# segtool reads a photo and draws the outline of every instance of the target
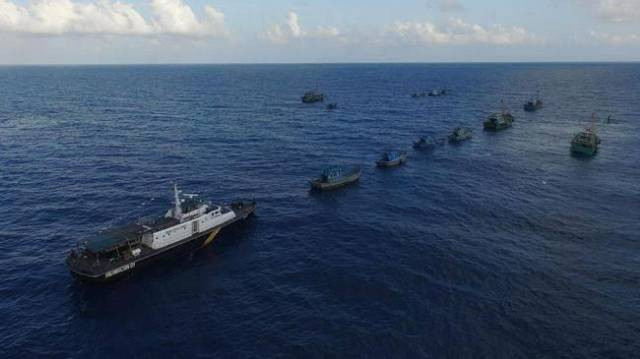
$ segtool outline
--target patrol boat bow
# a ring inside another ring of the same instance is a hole
[[[71,272],[82,279],[94,281],[104,281],[114,279],[149,262],[154,258],[168,255],[178,250],[192,250],[209,244],[222,228],[245,219],[255,211],[256,201],[238,201],[226,206],[214,205],[201,201],[197,195],[182,194],[174,184],[174,206],[162,217],[144,222],[139,222],[101,232],[94,239],[84,242],[70,253],[66,260]]]

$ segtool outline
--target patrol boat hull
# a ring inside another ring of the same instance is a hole
[[[81,280],[89,282],[108,282],[117,280],[128,274],[137,271],[158,260],[164,259],[186,253],[192,252],[209,244],[213,241],[222,229],[238,224],[252,215],[256,207],[254,200],[249,202],[238,202],[231,205],[235,214],[234,218],[220,225],[167,246],[157,249],[142,247],[141,252],[138,256],[121,257],[116,260],[101,259],[94,257],[73,253],[67,257],[66,262],[72,275]]]

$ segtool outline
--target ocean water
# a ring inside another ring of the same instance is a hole
[[[637,357],[640,347],[640,64],[389,64],[337,65],[275,65],[0,67],[0,357],[273,357],[592,358]],[[171,182],[177,180],[186,192],[195,192],[215,202],[254,197],[259,205],[256,214],[246,225],[223,234],[208,248],[149,267],[109,286],[86,285],[71,277],[63,261],[71,247],[97,231],[151,214],[162,215],[171,202]],[[330,164],[363,165],[363,177],[358,184],[330,193],[310,193],[308,180]],[[602,119],[612,115],[614,123],[597,125],[603,143],[595,158],[571,157],[568,146],[572,135],[589,124],[592,111]],[[474,139],[457,146],[445,145],[426,153],[412,151],[411,142],[419,135],[443,136],[460,124],[474,129]],[[517,118],[513,128],[497,133],[482,132],[482,121],[490,112],[499,110],[502,98]],[[384,149],[409,149],[409,162],[399,169],[377,170],[373,163]],[[303,92],[317,86],[340,108],[334,112],[299,102]],[[546,107],[537,113],[523,113],[522,104],[539,90]],[[452,89],[448,97],[412,99],[410,93],[442,87]]]

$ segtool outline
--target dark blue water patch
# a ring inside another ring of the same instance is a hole
[[[298,65],[0,67],[0,266],[4,269],[0,289],[0,355],[4,357],[221,356],[228,357],[634,357],[640,348],[638,225],[640,206],[638,127],[640,68],[637,64],[455,64],[356,65]],[[171,202],[170,183],[178,179],[186,192],[197,192],[216,203],[251,197],[260,203],[256,217],[244,226],[222,234],[207,248],[166,261],[107,286],[88,286],[71,278],[63,261],[74,244],[101,230],[152,214],[162,215]],[[327,194],[310,191],[308,181],[329,164],[361,165],[364,173],[359,183]],[[575,133],[589,125],[592,111],[602,120],[611,115],[616,121],[597,125],[603,143],[595,158],[577,158],[570,155],[569,142]],[[474,138],[459,145],[441,144],[431,151],[412,151],[412,141],[423,135],[445,138],[456,125],[472,128]],[[496,133],[482,131],[482,120],[500,108],[502,99],[517,118],[512,128]],[[409,151],[409,162],[401,168],[381,170],[374,163],[386,148]],[[328,112],[323,104],[306,105],[299,102],[303,92],[316,87],[340,107]],[[535,113],[525,113],[521,106],[539,90],[546,107]],[[450,88],[449,96],[412,99],[411,92]]]

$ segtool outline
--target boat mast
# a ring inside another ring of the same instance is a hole
[[[180,203],[179,193],[177,185],[177,181],[175,184],[174,182],[174,209],[173,214],[176,219],[180,220],[182,216],[181,201]]]

